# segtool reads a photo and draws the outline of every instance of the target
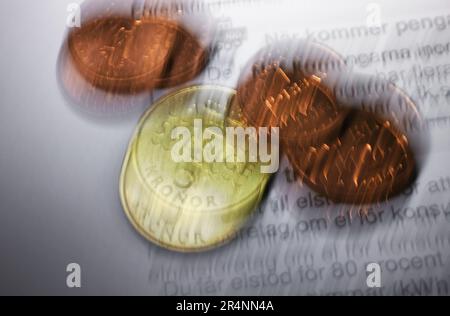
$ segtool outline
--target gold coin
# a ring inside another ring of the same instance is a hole
[[[143,116],[131,141],[123,164],[120,187],[122,204],[129,219],[134,226],[144,237],[163,247],[179,251],[199,251],[220,245],[231,238],[247,220],[260,200],[270,175],[262,173],[258,162],[236,162],[236,156],[243,152],[247,155],[248,149],[239,147],[237,142],[226,142],[227,127],[242,127],[240,120],[229,116],[229,110],[235,96],[235,91],[227,88],[208,86],[197,86],[180,90],[160,100]],[[173,157],[180,139],[172,136],[177,127],[189,133],[188,143],[183,141],[192,160],[179,162]],[[223,161],[206,159],[205,152],[212,143],[212,139],[220,141]],[[210,133],[211,143],[199,136]],[[199,152],[197,144],[201,144],[203,151]]]

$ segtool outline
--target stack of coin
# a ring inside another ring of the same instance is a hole
[[[330,49],[310,41],[276,42],[258,52],[245,68],[240,78],[237,91],[217,86],[195,86],[179,90],[159,100],[142,117],[130,142],[123,164],[120,180],[121,202],[131,223],[144,237],[165,248],[180,251],[200,251],[220,245],[233,237],[249,218],[260,201],[270,175],[262,172],[261,164],[242,145],[226,136],[229,127],[279,127],[281,141],[289,160],[300,178],[312,188],[334,201],[355,204],[365,204],[384,200],[401,191],[410,184],[416,172],[416,164],[407,135],[395,125],[399,123],[369,110],[351,108],[336,99],[334,86],[345,71],[345,64],[342,58]],[[202,71],[209,57],[208,45],[180,19],[173,17],[173,12],[159,15],[159,3],[125,0],[121,2],[110,0],[100,15],[90,14],[80,27],[71,31],[68,36],[64,66],[69,72],[64,76],[67,87],[75,95],[89,92],[89,98],[79,98],[89,103],[92,89],[100,88],[107,97],[118,94],[136,96],[139,92],[176,86],[192,79]],[[208,139],[221,140],[220,150],[214,146],[214,155],[223,155],[222,160],[206,161],[204,146]],[[75,69],[83,80],[70,80]],[[177,139],[180,129],[188,138]],[[201,135],[207,131],[210,135],[206,139]],[[241,163],[239,157],[250,157]],[[101,103],[108,99],[94,99]],[[177,14],[183,15],[183,10],[177,10]]]
[[[174,144],[180,141],[172,137],[174,128],[181,127],[189,131],[194,144],[200,132],[195,124],[196,120],[202,120],[202,130],[212,126],[218,133],[213,136],[223,139],[226,127],[243,127],[238,117],[232,117],[228,114],[236,92],[227,88],[208,86],[196,86],[180,90],[158,101],[142,118],[130,143],[123,165],[120,183],[121,200],[129,220],[144,237],[163,247],[179,251],[198,251],[217,246],[230,239],[247,220],[260,200],[269,176],[260,172],[260,164],[247,162],[207,162],[195,155],[199,153],[195,147],[191,152],[189,145],[189,154],[196,158],[191,161],[176,161],[173,156]],[[224,152],[230,152],[228,146],[236,146],[232,148],[236,156],[242,148],[224,141]]]
[[[390,120],[373,112],[344,106],[335,99],[333,82],[325,84],[326,79],[334,78],[338,80],[344,71],[342,60],[330,50],[315,43],[300,42],[286,45],[272,45],[261,50],[245,69],[239,83],[238,92],[238,103],[248,124],[259,127],[264,126],[278,126],[283,147],[295,171],[301,180],[315,190],[336,202],[356,204],[366,204],[382,201],[400,192],[408,186],[414,178],[416,165],[407,136],[396,127],[395,120]]]

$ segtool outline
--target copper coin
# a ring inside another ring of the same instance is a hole
[[[295,141],[297,146],[307,146],[312,145],[335,138],[348,112],[347,109],[338,106],[328,89],[323,85],[319,76],[309,75],[304,63],[298,60],[295,51],[291,54],[277,47],[268,47],[259,52],[246,68],[239,81],[237,96],[238,102],[242,109],[243,115],[249,125],[260,127],[279,127],[281,139]]]
[[[390,122],[367,112],[355,110],[346,118],[338,137],[333,141],[323,143],[319,145],[302,148],[294,146],[286,146],[286,153],[296,172],[305,183],[318,192],[325,195],[333,201],[355,204],[367,204],[383,201],[405,189],[414,179],[416,167],[415,161],[406,136],[398,131]]]
[[[68,43],[70,53],[78,70],[94,86],[110,91],[129,93],[157,87],[164,87],[179,84],[192,78],[203,68],[206,60],[207,53],[194,36],[175,22],[155,17],[139,20],[121,16],[109,16],[91,20],[69,34]]]

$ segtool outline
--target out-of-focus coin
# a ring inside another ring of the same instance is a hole
[[[354,110],[347,118],[336,140],[305,148],[293,146],[286,146],[286,153],[296,172],[305,183],[318,192],[325,195],[334,201],[355,204],[368,204],[382,201],[402,191],[413,181],[415,174],[415,161],[406,136],[401,133],[388,121],[377,117],[372,113]]]
[[[223,141],[223,155],[237,155],[243,149],[224,140],[226,133],[226,127],[237,127],[241,125],[239,120],[227,116],[235,94],[234,90],[212,86],[198,86],[180,90],[160,100],[144,115],[131,141],[124,163],[121,176],[120,187],[122,204],[129,219],[136,229],[146,238],[163,247],[179,251],[199,251],[220,245],[231,238],[247,220],[260,200],[269,176],[260,172],[260,164],[252,162],[238,162],[234,159],[209,162],[201,157],[202,153],[195,149],[195,143],[204,145],[203,150],[208,147],[208,141],[202,140],[199,135],[207,130],[213,131],[212,138]],[[180,140],[176,138],[172,140],[172,133],[177,126],[192,136],[186,143],[192,146],[188,153],[193,161],[175,162],[173,152]],[[199,128],[199,119],[203,123]]]
[[[131,93],[142,90],[179,84],[192,78],[204,67],[207,57],[207,52],[191,33],[175,22],[166,19],[153,17],[139,20],[123,16],[105,16],[85,22],[80,28],[75,29],[69,34],[68,43],[69,50],[76,66],[86,79],[95,86],[109,91]]]
[[[330,52],[325,59],[323,49],[316,47],[312,48],[304,43],[298,47],[285,47],[276,45],[267,47],[260,51],[247,66],[240,79],[237,94],[243,114],[249,125],[257,126],[280,127],[280,137],[285,140],[295,140],[296,144],[302,147],[319,143],[335,137],[347,113],[346,109],[338,107],[328,88],[322,84],[323,77],[327,76],[327,65],[331,70],[333,65],[342,65],[341,60]],[[302,48],[309,49],[307,56],[301,52]]]

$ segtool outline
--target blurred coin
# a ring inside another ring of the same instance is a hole
[[[121,176],[120,187],[122,204],[128,217],[136,229],[146,238],[163,247],[179,251],[198,251],[217,246],[230,239],[247,220],[260,200],[269,175],[260,173],[260,163],[236,162],[208,162],[203,159],[190,162],[175,162],[172,151],[179,140],[172,138],[172,131],[178,127],[190,132],[194,144],[199,133],[212,126],[215,130],[214,139],[223,139],[226,127],[242,126],[235,118],[229,118],[227,114],[235,94],[231,89],[209,86],[198,86],[180,90],[158,101],[143,117],[131,141],[125,159]],[[231,144],[224,141],[223,152],[228,154]],[[235,156],[243,149],[234,144],[233,148]],[[189,153],[194,158],[197,151],[193,146]],[[197,120],[202,120],[202,128],[198,130]],[[206,146],[204,139],[199,141]]]
[[[294,140],[298,146],[307,146],[322,142],[335,137],[347,113],[346,109],[338,107],[327,87],[323,83],[329,72],[343,67],[342,61],[338,56],[331,53],[316,44],[301,42],[293,46],[274,45],[267,47],[260,51],[247,66],[240,79],[237,94],[243,115],[250,125],[256,126],[279,127],[281,140]]]
[[[86,80],[84,76],[79,72],[70,55],[66,40],[62,45],[58,59],[57,70],[58,82],[60,90],[68,102],[70,108],[83,117],[88,119],[92,119],[98,122],[115,121],[129,118],[136,119],[136,114],[138,115],[144,111],[152,101],[152,94],[145,91],[138,93],[129,94],[117,93],[117,91],[110,91],[99,89]]]
[[[416,164],[406,136],[398,131],[388,120],[384,120],[371,113],[358,110],[354,110],[345,121],[336,140],[305,148],[293,146],[286,146],[285,150],[293,167],[302,180],[318,192],[325,195],[333,201],[355,204],[366,204],[383,201],[405,189],[414,179]]]
[[[93,85],[108,91],[127,93],[132,93],[142,90],[175,85],[189,80],[197,74],[205,65],[207,54],[205,50],[192,34],[175,22],[165,19],[153,17],[137,20],[129,17],[119,16],[109,16],[93,19],[83,24],[81,28],[75,29],[69,34],[68,43],[69,50],[75,64],[84,77]]]

